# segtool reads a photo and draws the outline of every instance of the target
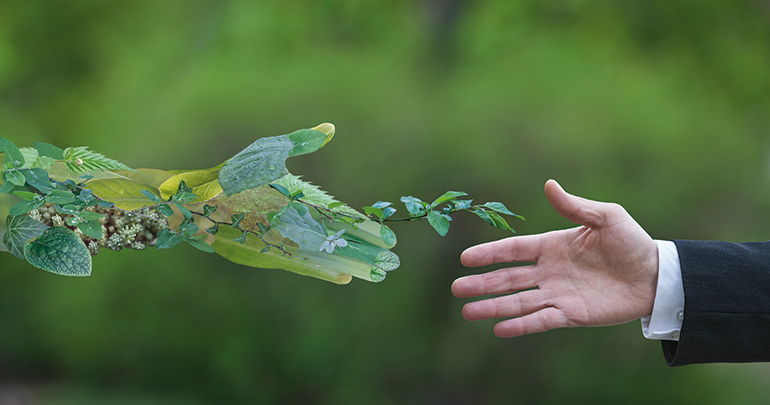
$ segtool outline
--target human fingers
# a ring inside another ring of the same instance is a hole
[[[534,271],[534,266],[523,266],[519,267],[501,269],[486,273],[462,277],[455,280],[452,285],[452,293],[459,298],[463,298],[483,295],[498,294],[504,294],[531,288],[535,287],[537,282]]]
[[[569,321],[559,309],[552,307],[547,307],[536,312],[520,317],[502,321],[496,324],[494,328],[494,334],[499,337],[503,338],[521,336],[529,334],[543,332],[548,330],[570,326]]]
[[[542,309],[546,307],[546,303],[543,298],[543,294],[537,290],[529,290],[517,293],[490,299],[468,303],[463,307],[462,314],[465,319],[471,321],[504,317],[521,317]]]
[[[543,239],[543,235],[526,235],[506,238],[496,241],[480,244],[466,249],[461,255],[461,261],[465,266],[472,267],[482,266],[491,264],[515,262],[520,261],[536,261],[538,256]]]
[[[609,216],[612,210],[623,209],[618,205],[590,200],[567,193],[556,181],[551,179],[546,182],[545,187],[545,193],[547,198],[554,209],[561,215],[567,219],[578,224],[587,226],[591,228],[600,228],[606,225]]]

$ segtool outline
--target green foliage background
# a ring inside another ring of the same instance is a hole
[[[213,1],[118,2],[9,0],[0,3],[0,135],[23,147],[42,140],[62,147],[85,145],[133,167],[172,169],[214,167],[259,137],[283,134],[329,121],[337,125],[336,139],[319,152],[289,161],[289,169],[356,207],[411,194],[429,200],[448,190],[464,190],[479,201],[503,201],[528,222],[511,221],[521,235],[573,226],[550,209],[541,189],[547,178],[557,178],[568,191],[590,198],[621,203],[657,239],[768,240],[770,197],[768,160],[770,115],[770,7],[759,1],[461,1],[457,0]],[[84,279],[57,278],[5,253],[0,258],[0,393],[26,395],[43,404],[415,403],[767,403],[770,369],[765,365],[710,365],[667,368],[658,343],[643,339],[638,322],[610,328],[561,330],[509,340],[494,338],[490,322],[467,323],[459,314],[464,301],[451,297],[451,280],[480,270],[462,268],[457,257],[466,246],[508,236],[469,215],[457,217],[447,238],[439,238],[427,224],[395,224],[403,266],[380,285],[357,281],[342,287],[285,272],[244,268],[186,246],[168,250],[104,252],[94,258],[94,276]]]

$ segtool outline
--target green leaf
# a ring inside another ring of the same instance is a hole
[[[38,152],[40,156],[48,157],[59,160],[64,160],[64,150],[54,145],[48,143],[40,142],[35,142],[34,145]]]
[[[494,226],[495,224],[493,219],[489,216],[488,212],[482,209],[475,209],[470,211],[472,212],[484,220],[488,223]]]
[[[215,223],[214,225],[210,227],[205,229],[206,232],[210,234],[214,235],[218,232],[219,228],[219,225]]]
[[[509,226],[509,225],[506,221],[501,215],[496,212],[492,211],[488,211],[487,214],[493,220],[492,225],[499,229],[510,231],[515,233],[515,230]]]
[[[386,225],[382,225],[380,229],[380,236],[384,243],[387,245],[391,246],[396,244],[396,236],[394,232],[387,226]]]
[[[10,163],[11,167],[18,168],[22,167],[24,165],[25,161],[24,157],[19,149],[13,142],[9,140],[4,138],[0,138],[0,151],[5,152],[5,163]]]
[[[247,236],[248,231],[243,231],[242,234],[235,238],[233,238],[233,241],[241,244],[245,243],[246,239],[246,234]]]
[[[179,230],[182,234],[182,235],[186,237],[190,237],[196,233],[198,232],[199,228],[193,221],[190,222],[183,225],[180,225]]]
[[[174,212],[172,208],[167,204],[162,204],[157,206],[158,211],[162,214],[168,217],[174,216]]]
[[[447,234],[450,224],[446,217],[440,213],[436,211],[429,211],[427,215],[429,222],[439,235],[444,236]]]
[[[26,191],[14,191],[13,194],[27,201],[32,201],[40,199],[40,197],[38,194]]]
[[[80,212],[80,208],[78,206],[74,205],[67,205],[61,206],[57,205],[56,207],[57,211],[58,211],[62,213],[72,215],[76,215]]]
[[[441,204],[455,199],[455,198],[468,195],[467,193],[459,191],[448,191],[435,200],[429,207],[430,210]]]
[[[8,216],[6,222],[7,231],[3,237],[3,242],[10,252],[15,256],[21,259],[25,259],[23,251],[25,245],[28,241],[41,235],[48,227],[48,226],[33,219],[26,215],[21,215],[17,216]]]
[[[178,184],[176,193],[175,194],[177,195],[185,193],[192,193],[192,189],[188,186],[184,180],[180,180],[179,184]]]
[[[12,170],[14,171],[8,171],[4,173],[8,182],[14,185],[19,186],[24,186],[26,182],[25,176],[17,170]]]
[[[52,204],[63,205],[72,203],[75,201],[75,197],[73,193],[69,191],[61,190],[52,190],[46,197],[46,202]]]
[[[11,207],[9,211],[9,215],[16,216],[26,214],[35,209],[45,204],[45,200],[41,199],[40,200],[26,201],[22,201]]]
[[[141,192],[143,194],[149,199],[154,202],[157,203],[161,201],[161,198],[158,196],[152,193],[151,191],[143,189]]]
[[[209,205],[204,205],[203,209],[204,213],[203,217],[207,218],[218,209],[218,205],[211,206]]]
[[[419,199],[411,196],[403,196],[400,200],[404,203],[408,211],[412,217],[417,216],[424,214],[428,204],[423,202]]]
[[[231,228],[239,229],[240,227],[240,223],[245,217],[245,213],[240,213],[238,214],[232,214],[231,217]]]
[[[185,207],[180,203],[175,201],[173,203],[176,208],[182,213],[185,218],[192,218],[192,213]]]
[[[173,176],[164,181],[159,187],[160,194],[163,199],[168,200],[173,195],[178,193],[181,182],[185,181],[187,189],[186,192],[196,195],[196,198],[190,201],[192,203],[197,203],[210,200],[220,194],[222,190],[218,180],[219,173],[224,163],[213,168],[201,170],[184,171]]]
[[[94,239],[100,239],[103,235],[103,230],[98,220],[87,220],[80,223],[76,226],[87,236]]]
[[[279,184],[272,183],[268,185],[285,196],[290,199],[292,199],[292,195],[290,191],[285,187]]]
[[[29,263],[36,267],[56,274],[68,276],[90,276],[92,266],[92,259],[88,249],[84,243],[75,233],[64,227],[53,227],[47,229],[42,235],[24,246],[24,256]]]
[[[140,209],[147,206],[154,205],[154,201],[148,200],[148,196],[143,191],[148,191],[159,196],[158,190],[142,183],[121,176],[108,178],[91,180],[83,186],[93,191],[94,194],[107,201],[112,202],[119,208],[131,211]]]
[[[44,193],[48,193],[55,188],[55,185],[50,179],[47,171],[39,168],[35,168],[31,169],[25,169],[20,172],[25,176],[26,183]]]
[[[72,147],[66,148],[63,152],[66,167],[71,173],[78,174],[86,174],[107,171],[132,170],[127,166],[115,160],[106,157],[99,153],[88,150],[84,145],[80,147]]]
[[[1,185],[3,186],[0,186],[0,193],[4,194],[9,193],[11,193],[17,186],[7,180],[7,176],[6,178],[7,173],[3,173],[3,178],[6,182]]]
[[[377,218],[382,219],[383,217],[383,212],[381,208],[379,208],[372,206],[365,206],[367,207],[363,207],[364,211],[367,216],[375,215]]]
[[[473,200],[454,200],[453,202],[455,206],[455,210],[465,210],[470,208]]]
[[[78,215],[81,219],[86,220],[97,220],[97,221],[104,217],[104,216],[105,215],[94,212],[88,211],[84,211],[78,214]]]
[[[370,277],[372,281],[377,283],[381,282],[385,279],[387,275],[385,271],[376,267],[372,267],[370,273]]]
[[[376,267],[385,271],[391,271],[397,269],[400,265],[400,260],[398,256],[394,253],[388,250],[383,250],[375,257],[374,264]]]
[[[171,197],[171,201],[175,203],[186,204],[191,203],[197,199],[197,197],[195,194],[187,192],[181,192],[177,194],[176,194]]]
[[[308,213],[308,208],[304,204],[296,202],[291,202],[290,204],[292,208],[293,208],[302,216],[303,216]]]
[[[156,248],[161,249],[168,249],[173,247],[179,243],[183,242],[185,237],[168,229],[164,229],[158,233],[158,237],[155,243]]]
[[[488,208],[499,213],[500,213],[517,217],[524,219],[519,215],[515,214],[508,209],[503,203],[497,202],[488,202],[483,205],[483,206]]]
[[[203,237],[192,237],[188,238],[184,238],[186,242],[196,248],[207,253],[215,253],[215,249],[210,245],[203,240]]]
[[[219,182],[225,193],[228,196],[250,189],[260,187],[288,174],[285,164],[286,158],[314,152],[324,145],[327,139],[327,134],[313,129],[302,129],[290,134],[259,139],[237,154],[226,162],[219,173]]]

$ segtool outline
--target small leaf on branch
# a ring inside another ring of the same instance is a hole
[[[192,214],[187,208],[183,206],[180,202],[174,201],[173,203],[176,207],[183,215],[186,218],[192,218]]]
[[[218,205],[211,206],[209,205],[204,205],[203,210],[204,210],[204,214],[203,217],[205,218],[209,218],[210,215],[215,212],[218,207]]]
[[[364,211],[367,216],[375,215],[377,218],[382,219],[384,214],[383,213],[382,209],[377,207],[371,206],[365,206],[367,207],[363,207]]]
[[[33,201],[41,198],[39,195],[35,193],[24,191],[14,191],[13,194],[27,201]]]
[[[428,208],[432,209],[445,202],[451,201],[458,197],[467,195],[467,193],[459,191],[448,191],[434,201]]]
[[[149,199],[154,202],[157,203],[161,201],[160,197],[156,195],[150,191],[145,189],[144,189],[140,192],[144,195]]]
[[[176,193],[177,195],[185,193],[192,193],[193,191],[190,187],[189,188],[184,180],[180,180]]]
[[[429,211],[427,215],[429,222],[439,235],[444,236],[446,235],[449,229],[450,225],[449,220],[442,214],[436,211]]]
[[[105,215],[94,212],[88,211],[84,211],[78,214],[78,215],[81,219],[89,221],[92,220],[97,220],[97,221],[104,217],[104,216]]]
[[[270,184],[270,188],[271,187],[285,196],[290,199],[292,198],[291,192],[285,187],[281,185],[273,183],[274,184]]]
[[[172,208],[167,204],[162,204],[157,206],[157,210],[162,214],[168,217],[173,216],[174,212]]]
[[[241,229],[240,228],[240,223],[245,217],[245,213],[241,213],[239,214],[232,214],[231,217],[231,223],[232,221],[231,228]]]
[[[428,205],[427,203],[423,202],[419,199],[411,196],[403,196],[400,200],[404,203],[408,211],[412,217],[418,216],[424,214]]]
[[[308,209],[304,204],[292,201],[290,204],[300,215],[301,216],[303,216],[308,213]]]
[[[199,228],[194,222],[189,222],[187,223],[182,224],[184,225],[180,225],[179,230],[182,234],[182,235],[186,237],[190,237],[196,233],[198,232]]]
[[[6,180],[10,183],[17,186],[24,186],[24,185],[26,181],[25,176],[18,171],[16,170],[11,170],[13,171],[8,171],[4,173]]]
[[[41,199],[40,200],[26,201],[22,201],[11,207],[9,211],[9,215],[16,216],[26,214],[35,209],[45,204],[45,200]]]
[[[26,169],[21,171],[25,178],[26,183],[44,193],[48,193],[55,188],[55,185],[50,179],[47,172],[45,170],[38,168],[34,168],[32,169]]]
[[[13,142],[9,140],[4,138],[0,138],[0,151],[5,153],[5,162],[11,164],[11,167],[16,168],[22,167],[24,165],[25,161],[24,157],[19,149]]]
[[[454,200],[453,202],[455,206],[455,210],[465,210],[470,208],[472,203],[472,200]]]
[[[503,203],[497,202],[487,202],[481,207],[485,207],[497,212],[500,213],[517,217],[523,220],[524,218],[519,215],[515,214],[508,209]]]
[[[98,220],[87,220],[77,224],[78,229],[84,233],[87,236],[94,239],[101,239],[103,232],[102,228]]]
[[[232,240],[238,243],[242,244],[246,242],[246,238],[248,231],[243,231],[242,234]]]
[[[69,204],[75,201],[75,197],[73,193],[69,191],[61,190],[52,190],[46,197],[46,202],[53,204],[61,205],[65,204]]]
[[[207,253],[216,253],[213,247],[204,241],[202,237],[189,237],[184,239],[186,242],[196,248]]]
[[[161,249],[168,249],[173,247],[184,240],[183,236],[168,229],[164,229],[159,233],[155,244],[156,248]]]
[[[219,225],[215,223],[212,227],[208,228],[205,229],[206,232],[210,234],[214,235],[218,232],[219,228]]]

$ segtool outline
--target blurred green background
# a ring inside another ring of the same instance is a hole
[[[623,204],[655,239],[767,240],[770,233],[770,4],[759,0],[689,1],[644,0],[631,2],[510,0],[162,1],[6,1],[0,2],[0,135],[23,147],[42,140],[62,147],[86,145],[133,167],[180,169],[214,167],[256,139],[332,121],[338,129],[334,141],[317,153],[288,161],[289,169],[356,207],[409,194],[429,200],[448,190],[464,190],[478,201],[502,201],[528,221],[511,220],[520,235],[574,226],[550,209],[541,188],[552,177],[576,195]],[[761,364],[667,367],[659,343],[642,338],[639,322],[609,328],[567,329],[513,339],[497,339],[492,333],[493,321],[466,323],[459,312],[465,301],[452,297],[449,284],[459,276],[496,268],[465,269],[457,258],[467,246],[508,236],[468,214],[457,216],[447,237],[441,238],[425,223],[395,224],[403,266],[379,285],[359,281],[341,287],[281,271],[246,268],[184,246],[169,250],[104,252],[95,257],[93,277],[74,280],[45,273],[5,253],[0,258],[0,404],[233,404],[256,403],[339,404],[655,403],[768,403],[770,367]]]

